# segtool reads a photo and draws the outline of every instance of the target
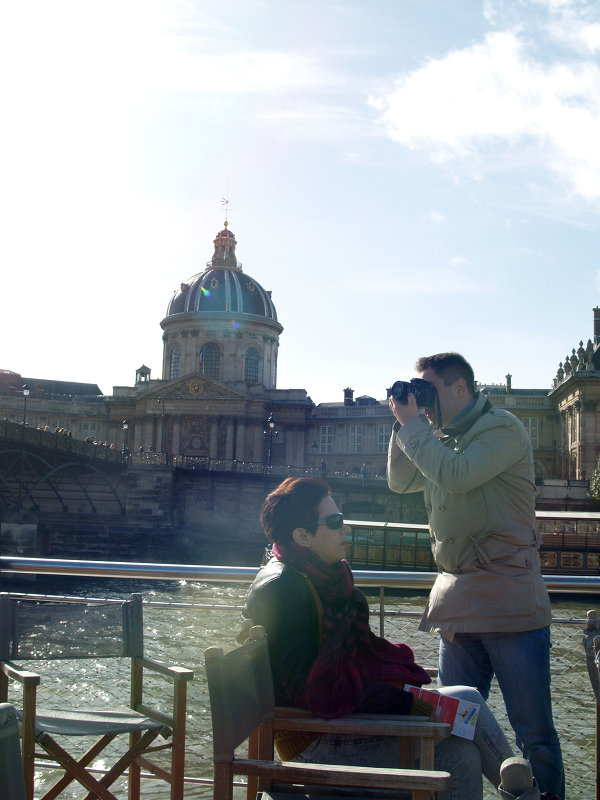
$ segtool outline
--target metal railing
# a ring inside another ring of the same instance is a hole
[[[256,573],[256,568],[200,565],[81,561],[58,559],[34,559],[3,555],[0,559],[2,575],[78,576],[85,579],[79,584],[97,587],[99,577],[112,579],[105,596],[114,595],[115,579],[132,579],[134,583],[152,580],[172,582],[173,592],[167,591],[169,602],[162,602],[154,591],[146,606],[147,647],[156,648],[150,654],[163,660],[172,660],[195,669],[195,678],[190,686],[186,798],[209,798],[211,794],[211,762],[210,727],[202,655],[205,647],[222,642],[226,649],[234,646],[235,633],[239,626],[239,614],[246,588]],[[568,800],[587,800],[594,795],[595,753],[595,704],[586,671],[584,651],[581,644],[586,606],[579,602],[577,616],[563,613],[552,620],[552,683],[555,719],[565,754]],[[358,570],[354,572],[357,585],[370,589],[379,588],[378,596],[368,595],[374,627],[391,640],[409,642],[419,663],[434,667],[437,662],[437,637],[417,631],[420,604],[398,599],[396,590],[422,595],[430,588],[435,577],[434,573],[412,572],[378,572]],[[558,604],[563,593],[583,595],[585,599],[599,596],[600,577],[546,576],[546,584]],[[500,692],[494,682],[489,703],[511,742],[514,738],[506,717]],[[44,600],[43,594],[35,595],[35,587],[27,587],[27,596]],[[159,800],[165,796],[158,787],[150,796]],[[498,798],[487,785],[485,799]],[[134,590],[121,584],[120,592]]]
[[[0,555],[0,572],[40,575],[64,575],[85,577],[172,580],[194,580],[210,583],[251,583],[259,567],[245,567],[129,562],[93,561],[67,559],[29,558]],[[426,592],[431,588],[438,573],[430,572],[353,570],[356,586],[398,589]],[[544,575],[544,580],[550,594],[569,594],[598,596],[600,592],[600,576]]]
[[[130,466],[143,467],[168,466],[180,469],[225,472],[235,472],[279,477],[292,476],[317,476],[321,474],[320,467],[316,464],[300,466],[285,464],[268,464],[263,461],[250,461],[202,456],[175,455],[171,453],[124,450],[122,446],[112,446],[93,441],[84,441],[65,433],[53,432],[3,419],[0,422],[0,436],[8,442],[14,442],[20,446],[27,445],[71,454],[93,460],[120,464],[126,461]],[[347,471],[329,471],[326,477],[349,479],[358,481],[362,479],[357,467],[355,472]],[[380,483],[385,480],[385,475],[371,475],[369,480]]]
[[[38,447],[84,457],[91,460],[97,460],[115,463],[120,463],[123,459],[121,448],[115,448],[78,439],[69,434],[56,431],[49,431],[3,419],[0,423],[0,434],[4,440],[16,443],[20,446],[27,444],[34,447]]]

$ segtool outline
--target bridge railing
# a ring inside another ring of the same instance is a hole
[[[20,446],[24,444],[81,456],[94,460],[122,463],[126,461],[129,465],[138,467],[165,466],[188,470],[229,472],[236,472],[278,477],[293,476],[321,475],[320,467],[314,464],[302,466],[279,464],[270,464],[260,461],[250,461],[202,456],[175,455],[168,453],[149,451],[134,451],[98,442],[80,440],[65,432],[46,430],[3,419],[0,422],[0,436],[6,440],[14,442]],[[362,480],[358,471],[337,471],[331,470],[323,477]],[[385,475],[373,475],[368,480],[380,483],[385,480]]]
[[[39,447],[85,457],[94,460],[99,460],[120,463],[123,459],[122,451],[118,449],[112,449],[108,446],[77,439],[65,432],[52,431],[12,422],[4,418],[0,423],[0,435],[3,439],[21,446],[25,444],[35,447]]]

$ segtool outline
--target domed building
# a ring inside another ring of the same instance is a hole
[[[236,256],[236,239],[226,223],[214,240],[214,254],[204,270],[183,282],[168,304],[166,315],[160,324],[163,330],[163,359],[161,380],[152,380],[150,369],[144,365],[138,369],[134,387],[115,387],[112,397],[106,398],[112,423],[111,433],[119,442],[123,437],[118,425],[127,420],[127,446],[133,452],[153,450],[188,459],[204,459],[202,465],[214,461],[265,464],[303,464],[306,426],[313,405],[305,390],[278,390],[276,386],[279,337],[282,331],[270,293],[244,271]]]
[[[168,305],[167,315],[162,321],[164,348],[162,380],[175,380],[183,375],[195,373],[243,390],[251,386],[259,385],[266,389],[276,389],[277,357],[279,336],[283,329],[279,323],[270,292],[264,290],[258,282],[244,273],[235,253],[236,240],[226,221],[224,229],[217,234],[213,256],[203,272],[195,275],[183,283]]]

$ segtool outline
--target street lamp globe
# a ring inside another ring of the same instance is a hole
[[[22,387],[22,391],[24,399],[23,420],[23,425],[26,425],[27,421],[27,412],[26,414],[27,406],[27,399],[30,393],[30,387],[26,382]]]

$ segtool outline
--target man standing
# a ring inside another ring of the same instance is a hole
[[[532,446],[524,427],[516,417],[503,409],[494,408],[484,395],[476,391],[473,370],[466,360],[457,353],[443,353],[419,359],[416,366],[420,378],[435,386],[434,399],[427,402],[436,407],[420,409],[412,392],[405,403],[390,396],[389,404],[395,418],[388,454],[388,482],[391,490],[401,493],[424,491],[433,552],[439,570],[420,624],[420,630],[440,632],[439,680],[442,685],[462,684],[475,686],[487,700],[493,675],[497,677],[518,745],[529,760],[540,789],[564,798],[564,778],[561,750],[552,719],[549,664],[551,608],[540,569],[539,542],[535,520],[535,489]]]

